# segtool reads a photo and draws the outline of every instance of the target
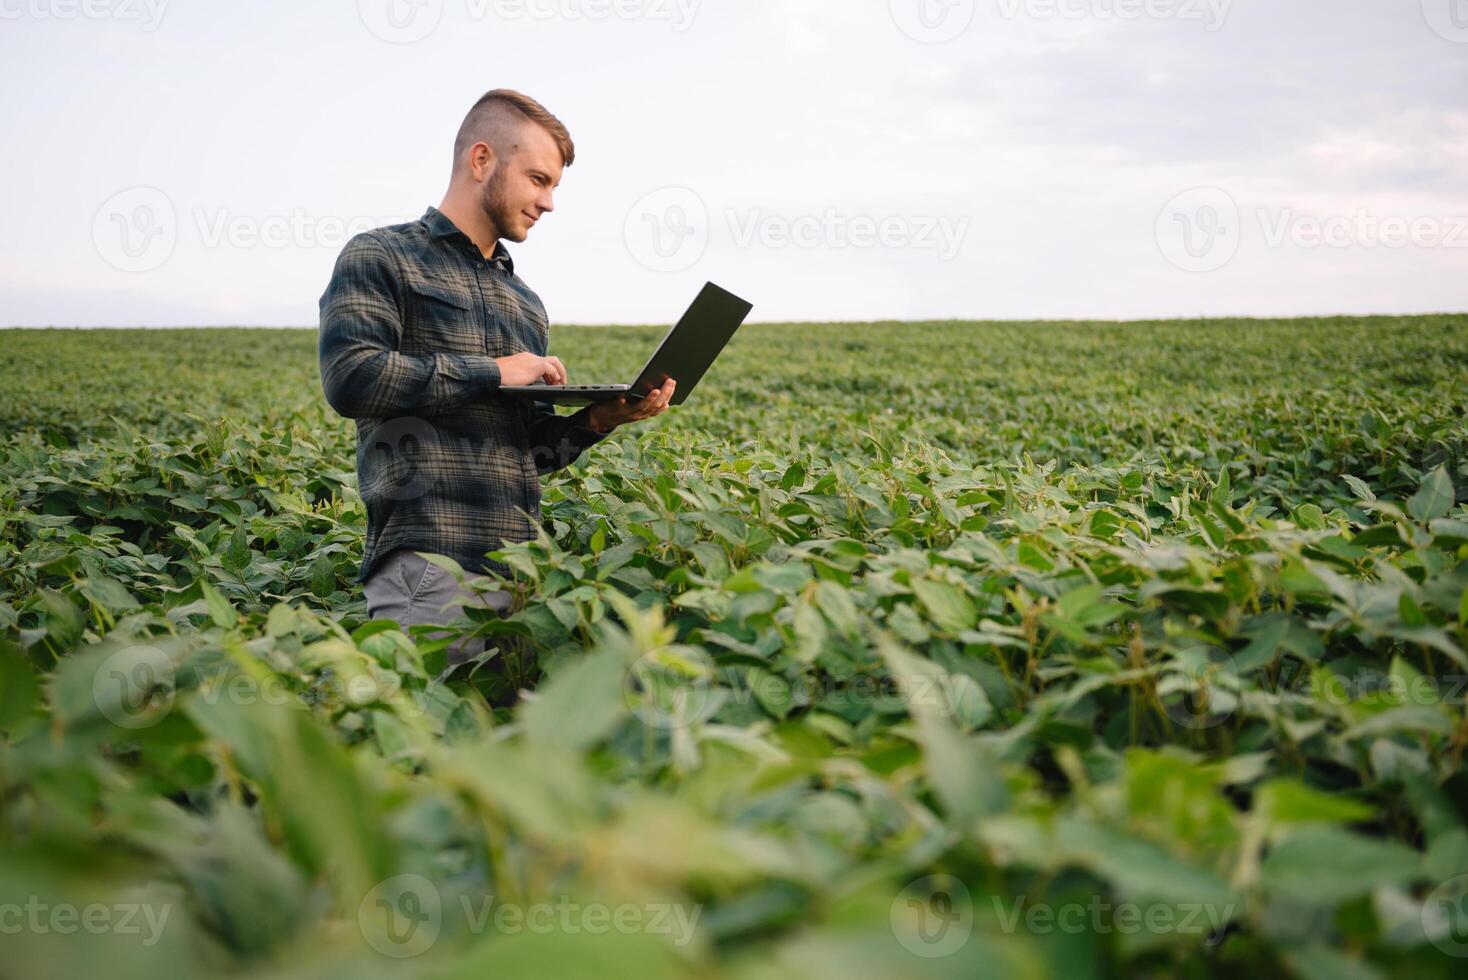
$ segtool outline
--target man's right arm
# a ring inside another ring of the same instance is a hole
[[[500,387],[500,368],[490,355],[436,353],[412,357],[399,352],[403,329],[399,312],[400,284],[392,254],[373,234],[364,232],[350,239],[338,259],[330,282],[320,301],[319,361],[326,401],[341,415],[351,418],[433,414],[451,410]]]

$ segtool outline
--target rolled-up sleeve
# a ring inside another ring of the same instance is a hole
[[[350,419],[448,412],[500,386],[498,363],[489,355],[437,353],[413,357],[399,352],[402,335],[400,279],[392,253],[369,231],[351,238],[339,256],[330,282],[320,300],[319,362],[324,393],[333,410]]]

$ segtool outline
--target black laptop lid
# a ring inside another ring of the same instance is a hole
[[[631,386],[632,393],[644,394],[659,386],[669,377],[677,379],[677,386],[670,404],[677,405],[684,401],[752,309],[753,305],[709,281],[704,287],[684,315],[670,330]]]

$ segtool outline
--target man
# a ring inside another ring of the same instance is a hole
[[[531,539],[540,516],[540,477],[568,465],[619,425],[649,419],[665,410],[675,390],[672,380],[641,399],[599,402],[570,415],[558,415],[552,404],[498,394],[499,385],[565,384],[568,374],[559,357],[547,356],[548,318],[539,297],[517,276],[501,238],[521,243],[542,216],[553,210],[552,194],[574,157],[574,145],[564,125],[534,100],[511,89],[489,91],[470,108],[456,136],[451,181],[441,203],[416,221],[363,232],[346,243],[320,303],[319,363],[327,402],[341,415],[356,420],[359,491],[367,509],[366,543],[358,580],[364,584],[370,618],[389,617],[403,625],[442,624],[457,616],[470,595],[446,572],[418,555],[419,551],[450,556],[472,573],[511,574],[508,567],[485,556],[506,543]],[[479,655],[485,643],[459,641],[449,649],[452,663]],[[489,592],[483,599],[503,615],[512,601],[507,592]]]

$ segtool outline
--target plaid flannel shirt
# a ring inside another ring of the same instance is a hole
[[[583,450],[605,437],[587,426],[586,410],[558,416],[552,403],[500,395],[497,358],[525,351],[546,355],[549,320],[539,297],[514,274],[512,260],[501,241],[490,259],[442,213],[431,206],[419,220],[362,232],[345,244],[320,303],[319,360],[325,398],[335,411],[356,421],[358,485],[367,511],[366,541],[358,581],[365,582],[381,558],[401,547],[448,555],[472,571],[510,574],[508,567],[485,556],[508,543],[534,538],[540,515],[540,477],[573,463]]]

